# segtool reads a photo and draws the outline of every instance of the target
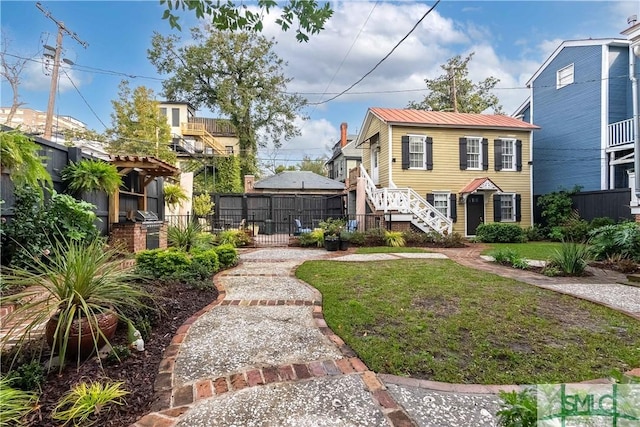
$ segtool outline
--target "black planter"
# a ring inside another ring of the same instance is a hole
[[[340,239],[339,250],[344,251],[348,250],[349,246],[350,248],[350,244],[349,240],[346,240]]]
[[[325,237],[324,243],[326,251],[337,251],[340,247],[340,241],[338,237]]]

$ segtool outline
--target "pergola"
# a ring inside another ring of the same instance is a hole
[[[117,168],[120,175],[124,176],[133,171],[137,171],[139,175],[141,192],[127,191],[118,189],[109,200],[109,224],[117,223],[119,219],[120,194],[127,194],[137,197],[139,210],[147,211],[147,187],[155,178],[159,177],[174,176],[179,174],[180,170],[176,167],[164,161],[154,157],[123,155],[110,156],[110,162]]]

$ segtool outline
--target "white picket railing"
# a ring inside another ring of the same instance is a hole
[[[410,188],[377,188],[365,170],[364,166],[360,165],[361,171],[361,176],[365,178],[365,189],[367,196],[376,209],[384,212],[395,211],[412,215],[412,223],[420,229],[425,232],[435,231],[443,235],[450,234],[452,230],[452,221],[436,209],[416,192]]]
[[[608,136],[607,147],[613,147],[621,145],[629,144],[634,142],[634,124],[633,119],[629,119],[614,123],[608,125]]]

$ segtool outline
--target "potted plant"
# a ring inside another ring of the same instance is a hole
[[[165,184],[163,189],[165,202],[169,209],[173,211],[183,203],[189,200],[189,198],[185,191],[180,185],[174,184]]]
[[[343,229],[340,233],[340,242],[339,249],[342,251],[346,251],[349,247],[352,234],[352,232],[344,230]]]
[[[340,246],[340,233],[345,225],[344,221],[340,219],[329,218],[319,223],[320,228],[323,230],[324,240],[325,249],[329,251],[337,251]]]
[[[59,356],[61,371],[65,359],[75,357],[79,363],[81,359],[96,351],[113,337],[119,316],[123,317],[123,310],[143,308],[143,298],[149,298],[148,294],[135,285],[129,269],[123,268],[115,258],[116,249],[106,249],[103,238],[96,237],[87,242],[76,240],[53,242],[51,251],[43,258],[34,257],[33,263],[28,267],[8,268],[3,275],[3,280],[7,286],[24,286],[24,291],[0,298],[3,303],[19,303],[7,319],[8,324],[17,324],[4,336],[3,341],[16,337],[17,327],[23,328],[17,345],[21,345],[33,330],[45,323],[47,340],[51,347]]]

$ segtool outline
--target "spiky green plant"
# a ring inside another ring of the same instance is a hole
[[[387,246],[396,247],[403,247],[406,243],[403,234],[403,232],[399,231],[385,231],[384,236],[385,242]]]
[[[536,397],[530,389],[525,389],[518,392],[515,391],[509,392],[500,391],[499,396],[502,400],[500,409],[497,413],[499,420],[498,426],[509,427],[535,427],[537,422],[537,404]]]
[[[103,384],[99,382],[92,382],[90,383],[80,383],[75,386],[60,399],[52,414],[53,419],[66,423],[71,422],[76,426],[90,426],[97,421],[91,417],[103,411],[113,404],[124,405],[125,401],[123,397],[130,393],[123,389],[124,382],[110,382]]]
[[[97,327],[99,315],[109,310],[114,310],[124,317],[123,310],[130,309],[134,310],[145,307],[141,300],[152,297],[134,283],[131,270],[122,268],[119,261],[114,260],[115,249],[105,247],[104,240],[98,236],[87,242],[71,240],[54,242],[50,254],[45,258],[35,258],[29,267],[9,267],[3,273],[3,279],[12,286],[21,286],[25,289],[17,294],[0,297],[2,303],[19,303],[16,309],[7,317],[8,324],[16,324],[5,336],[3,341],[16,336],[18,327],[23,327],[18,345],[22,345],[33,330],[55,315],[59,316],[55,330],[53,347],[58,353],[62,362],[67,355],[70,333],[75,320],[88,319],[95,351],[101,341],[109,341]],[[78,354],[78,365],[81,358]],[[61,362],[60,371],[64,368]]]
[[[550,259],[550,264],[568,275],[579,275],[583,273],[588,265],[588,263],[591,258],[591,253],[588,245],[571,242],[564,242],[560,250],[555,250]]]
[[[96,159],[87,159],[77,162],[72,162],[64,168],[61,173],[61,177],[71,192],[78,194],[84,192],[91,192],[102,191],[108,194],[113,194],[122,184],[122,178],[115,165]]]
[[[169,246],[182,249],[188,252],[194,244],[202,230],[202,226],[197,222],[191,221],[185,224],[174,226],[169,226],[167,230],[167,241]]]
[[[0,426],[20,426],[25,425],[24,418],[27,414],[35,409],[35,404],[37,401],[37,394],[21,390],[12,387],[11,380],[6,377],[0,378]]]

